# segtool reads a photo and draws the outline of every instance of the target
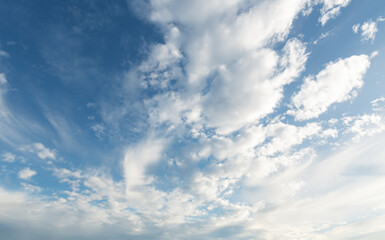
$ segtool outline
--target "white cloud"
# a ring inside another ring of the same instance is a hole
[[[38,157],[42,159],[56,159],[56,152],[58,151],[51,149],[47,148],[41,143],[32,143],[34,144],[24,146],[20,148],[21,150],[26,151],[37,154]]]
[[[299,92],[292,97],[292,105],[293,109],[288,111],[288,114],[294,115],[296,120],[305,120],[314,118],[325,112],[330,105],[348,100],[355,96],[355,90],[361,88],[363,84],[363,77],[370,65],[369,56],[365,55],[354,56],[326,64],[326,67],[315,76],[308,76],[304,81]]]
[[[151,183],[151,177],[147,176],[146,169],[150,163],[151,164],[156,163],[161,157],[162,152],[165,145],[165,140],[161,139],[157,139],[153,137],[149,137],[149,138],[139,143],[135,146],[130,147],[126,149],[124,156],[123,166],[127,192],[131,192],[135,187]]]
[[[151,1],[151,5],[152,9],[150,17],[152,21],[167,23],[175,21],[180,22],[184,24],[200,24],[201,22],[205,22],[209,20],[213,17],[219,16],[227,11],[234,11],[234,9],[237,9],[237,5],[242,1],[238,0],[222,0],[224,1],[216,0],[207,2],[203,0],[193,1],[184,0],[180,1],[174,0],[169,1]]]
[[[202,125],[215,128],[218,133],[227,134],[232,132],[263,117],[274,109],[282,97],[283,86],[291,82],[303,71],[307,57],[304,44],[297,39],[288,40],[281,53],[265,47],[272,42],[283,41],[289,32],[292,23],[298,13],[307,5],[307,0],[298,0],[291,2],[277,0],[254,3],[238,4],[238,1],[214,1],[200,6],[199,1],[195,3],[175,1],[151,2],[151,20],[163,25],[166,30],[165,34],[166,44],[155,46],[148,60],[139,68],[145,82],[145,87],[152,86],[159,86],[157,90],[169,87],[169,80],[177,76],[180,89],[177,93],[154,97],[151,108],[153,119],[180,124],[185,117],[189,123],[198,122]],[[185,60],[184,70],[185,74],[181,75],[180,62],[182,56]],[[164,66],[168,66],[168,70],[164,71]],[[158,110],[152,106],[161,106]],[[194,11],[198,6],[201,11]]]
[[[104,123],[90,128],[100,134],[132,111],[131,103],[145,112],[141,141],[135,139],[124,149],[122,163],[123,179],[118,180],[105,173],[110,171],[104,168],[82,170],[53,167],[49,169],[63,187],[51,196],[38,197],[0,189],[0,223],[12,218],[9,229],[17,234],[21,228],[33,239],[49,239],[51,233],[62,239],[113,239],[117,238],[180,239],[326,239],[330,236],[339,239],[345,237],[341,232],[363,225],[365,233],[381,228],[369,227],[369,223],[382,223],[384,218],[373,216],[384,212],[383,178],[365,175],[365,171],[374,171],[377,175],[385,172],[381,144],[385,138],[373,136],[382,131],[383,117],[378,115],[367,115],[342,119],[349,130],[341,133],[357,135],[360,142],[341,152],[316,149],[328,139],[341,137],[336,120],[329,121],[334,128],[326,128],[324,121],[293,125],[278,108],[286,85],[293,82],[304,70],[308,55],[305,44],[296,38],[286,39],[296,17],[310,2],[303,0],[243,1],[232,0],[218,1],[197,1],[155,0],[149,2],[151,8],[150,19],[160,25],[165,34],[165,43],[151,46],[148,59],[128,72],[123,85],[125,106],[103,113]],[[319,116],[332,104],[352,98],[354,90],[362,87],[362,79],[370,64],[371,56],[362,55],[333,61],[316,75],[307,77],[299,92],[292,97],[292,108],[288,113],[294,115],[297,120],[305,120]],[[72,142],[72,125],[64,118],[46,114],[47,119],[65,142]],[[323,25],[351,1],[324,1],[321,21]],[[36,154],[43,159],[56,159],[57,153],[39,142],[21,148]],[[22,183],[24,190],[38,193],[43,187]],[[26,167],[25,179],[37,173]],[[143,99],[141,92],[149,91],[151,96]],[[370,136],[374,137],[368,145],[362,140]],[[374,211],[371,207],[380,205],[380,210]],[[381,101],[375,99],[373,106]],[[160,169],[167,172],[156,173]]]
[[[0,49],[0,57],[9,57],[9,54],[6,52]]]
[[[378,98],[372,101],[371,102],[372,107],[373,111],[377,111],[376,112],[380,111],[384,111],[385,109],[385,97],[382,97]]]
[[[15,161],[16,157],[17,156],[9,152],[6,152],[2,154],[1,157],[2,161],[6,162],[10,162],[10,163]]]
[[[4,73],[0,73],[0,86],[4,85],[8,82],[7,81],[6,77]]]
[[[385,131],[385,119],[381,116],[377,114],[365,114],[361,116],[347,117],[345,117],[342,119],[344,123],[348,126],[348,129],[344,131],[347,133],[353,133],[354,135],[353,139],[358,139],[367,136],[372,136],[382,132]]]
[[[313,42],[314,45],[318,44],[319,41],[328,37],[332,34],[330,31],[329,32],[323,33],[314,41]]]
[[[30,192],[34,192],[38,193],[42,191],[42,188],[38,186],[33,185],[28,183],[22,182],[24,183],[21,183],[22,186],[25,191]]]
[[[81,180],[86,190],[75,189],[63,192],[64,196],[51,198],[35,198],[19,192],[10,192],[0,188],[0,206],[2,210],[0,220],[15,219],[9,226],[27,231],[31,239],[47,238],[45,234],[54,233],[64,239],[74,239],[86,237],[97,239],[115,238],[122,236],[129,238],[148,236],[159,239],[170,239],[169,231],[173,231],[173,237],[188,239],[237,238],[251,239],[256,236],[262,239],[319,239],[355,237],[361,234],[369,235],[381,231],[381,227],[372,226],[383,222],[385,196],[381,190],[385,185],[382,177],[369,176],[369,170],[381,175],[385,172],[383,142],[384,136],[377,137],[348,146],[345,150],[331,153],[321,161],[316,161],[313,150],[305,150],[286,157],[281,155],[278,159],[267,159],[266,163],[277,161],[285,164],[286,171],[273,169],[274,174],[260,178],[253,178],[263,166],[251,167],[248,177],[251,184],[242,185],[242,189],[232,188],[233,179],[222,179],[202,173],[194,177],[190,193],[178,188],[167,193],[159,191],[152,192],[142,189],[140,198],[136,198],[134,193],[126,194],[124,183],[97,174],[61,169],[57,170],[58,176],[65,178],[75,178]],[[235,191],[240,203],[233,203],[224,198],[220,191]],[[24,184],[23,187],[29,191],[40,191],[32,185]],[[40,224],[35,224],[37,216]],[[361,231],[354,231],[357,226]],[[227,229],[235,229],[228,233]]]
[[[377,22],[381,22],[385,21],[385,18],[384,18],[381,16],[377,18]]]
[[[284,152],[288,150],[292,147],[296,145],[300,144],[306,139],[319,134],[322,128],[319,124],[315,123],[309,123],[303,127],[299,127],[282,123],[275,124],[271,124],[267,127],[268,131],[268,136],[273,136],[272,141],[264,145],[258,150],[258,154],[262,156],[268,156],[273,155],[277,153]]]
[[[57,113],[54,113],[49,111],[45,111],[45,116],[48,121],[52,127],[56,132],[60,138],[62,145],[69,147],[73,150],[71,151],[77,150],[79,147],[78,139],[81,137],[81,131],[77,125],[75,124],[69,119]]]
[[[10,114],[5,102],[4,96],[7,90],[6,86],[8,82],[4,73],[0,73],[0,116],[3,121],[8,121],[9,116]],[[5,128],[6,126],[2,127],[0,128]],[[0,125],[1,127],[1,123]]]
[[[378,31],[377,23],[385,21],[384,20],[384,18],[380,17],[375,21],[371,20],[369,20],[361,24],[357,24],[353,25],[353,32],[357,34],[357,33],[361,32],[362,41],[373,41],[375,38],[376,34]]]
[[[352,1],[350,0],[319,0],[320,3],[324,5],[323,6],[321,10],[321,15],[318,21],[322,23],[322,25],[325,25],[329,20],[334,18],[340,14],[341,8],[345,7]]]
[[[215,127],[217,132],[221,134],[228,134],[244,126],[255,122],[273,111],[282,97],[282,89],[283,85],[292,82],[304,69],[304,65],[307,59],[304,46],[298,39],[293,39],[288,41],[283,49],[283,54],[281,58],[273,51],[268,49],[264,49],[257,52],[253,52],[243,58],[238,60],[237,63],[228,68],[224,66],[218,70],[218,77],[214,79],[211,86],[212,90],[203,97],[203,113],[207,118],[207,125],[210,127]],[[280,67],[285,70],[274,76],[275,72],[279,71]]]
[[[91,127],[91,128],[94,132],[95,136],[99,138],[100,139],[102,139],[106,129],[104,125],[102,124],[96,124],[92,126]]]
[[[0,73],[0,134],[0,140],[5,143],[13,147],[16,147],[21,144],[25,142],[25,132],[33,133],[33,134],[44,131],[44,129],[31,122],[21,114],[17,114],[13,111],[14,109],[9,108],[9,103],[7,97],[8,90],[10,89],[10,83],[6,77],[5,73]]]
[[[15,118],[11,111],[8,107],[8,104],[6,100],[6,94],[8,90],[8,81],[5,74],[4,73],[0,73],[0,132],[1,132],[0,136],[0,140],[10,145],[14,145],[14,140],[18,140],[22,139],[22,137],[18,131],[20,128],[19,124],[20,122],[16,119]]]
[[[73,178],[78,179],[82,177],[82,175],[81,171],[71,171],[65,168],[54,168],[53,170],[53,174],[57,177],[61,179]]]
[[[378,32],[377,23],[373,21],[369,20],[371,21],[364,22],[362,25],[358,24],[354,25],[353,28],[353,32],[355,33],[359,33],[357,32],[361,31],[362,41],[367,41],[372,40],[372,42],[375,38],[376,33]]]
[[[354,33],[358,33],[358,32],[360,28],[360,24],[357,24],[353,25],[352,29]]]
[[[36,171],[32,170],[29,168],[26,168],[22,169],[20,172],[19,170],[18,176],[19,178],[24,179],[26,180],[31,178],[32,176],[36,175]]]
[[[362,24],[361,28],[362,32],[361,34],[363,38],[363,40],[374,40],[375,36],[375,35],[378,30],[376,22],[370,21]]]

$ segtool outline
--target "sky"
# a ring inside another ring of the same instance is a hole
[[[352,239],[385,239],[385,47],[385,2],[381,0],[152,0],[67,0],[0,0],[0,239],[29,240],[47,239],[114,240],[181,239],[185,240],[240,239],[272,240],[277,239]]]

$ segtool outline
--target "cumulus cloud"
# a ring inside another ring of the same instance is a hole
[[[297,39],[293,39],[288,41],[283,49],[283,55],[281,58],[272,50],[266,49],[255,52],[241,59],[235,64],[228,68],[224,66],[218,70],[218,77],[214,79],[211,86],[212,90],[203,97],[203,113],[207,118],[207,126],[217,128],[217,133],[226,134],[230,133],[246,125],[255,122],[273,111],[282,97],[282,87],[286,84],[294,80],[304,68],[307,58],[304,45]],[[273,74],[278,71],[280,67],[285,70],[275,75]]]
[[[362,34],[361,34],[364,40],[374,40],[375,36],[375,35],[378,30],[376,22],[370,21],[371,22],[366,22],[362,24],[361,29],[362,30]]]
[[[378,32],[377,23],[377,22],[371,20],[366,22],[365,21],[362,25],[358,24],[354,25],[353,26],[352,28],[354,33],[358,33],[360,30],[361,32],[362,41],[369,41],[369,40],[373,41],[375,38],[376,33]]]
[[[39,158],[44,159],[56,159],[56,150],[50,149],[46,147],[41,143],[32,143],[34,144],[24,146],[20,148],[20,150],[27,151],[33,153],[35,153]]]
[[[326,67],[315,76],[310,76],[306,77],[299,92],[292,97],[292,105],[293,109],[289,110],[288,114],[293,115],[296,120],[306,120],[317,117],[326,111],[330,105],[348,100],[355,96],[355,90],[361,88],[363,84],[363,78],[370,65],[370,58],[366,55],[357,55],[347,58],[338,60],[327,64]]]
[[[150,163],[151,164],[156,163],[160,158],[164,147],[166,143],[164,139],[158,139],[151,137],[139,143],[135,146],[130,147],[126,149],[124,156],[123,166],[127,192],[130,192],[134,188],[142,185],[151,183],[151,178],[146,173],[146,169]]]
[[[150,54],[149,61],[144,62],[139,71],[145,81],[145,87],[158,86],[157,90],[171,88],[169,79],[177,79],[179,88],[176,92],[154,97],[151,102],[151,112],[153,119],[180,124],[182,119],[190,123],[196,123],[200,126],[215,128],[218,133],[228,134],[244,126],[255,122],[273,111],[282,97],[283,86],[291,82],[303,71],[307,58],[305,45],[299,39],[290,39],[279,52],[266,46],[273,42],[284,41],[297,14],[306,6],[307,0],[298,0],[291,2],[276,0],[257,3],[241,4],[237,1],[213,2],[201,5],[183,1],[151,2],[151,20],[164,26],[166,41],[165,45],[157,45]],[[202,8],[198,13],[201,17],[196,16],[197,12],[192,10],[198,7]],[[182,56],[186,59],[183,64],[179,63]],[[166,71],[162,70],[167,65]]]
[[[22,179],[27,180],[31,178],[32,177],[37,174],[36,171],[32,170],[29,168],[26,168],[22,169],[22,170],[18,172],[18,177]]]

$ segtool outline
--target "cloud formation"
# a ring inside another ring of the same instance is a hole
[[[7,162],[14,162],[16,159],[16,155],[13,154],[9,152],[6,152],[1,155],[2,157],[2,161]]]
[[[377,22],[371,20],[366,22],[365,22],[361,25],[359,24],[353,25],[353,32],[355,33],[359,33],[357,32],[361,31],[362,41],[369,41],[369,40],[373,41],[375,38],[376,33],[378,32],[377,23]]]
[[[324,25],[339,15],[351,0],[250,0],[198,1],[178,0],[133,1],[141,11],[141,20],[155,29],[160,36],[145,42],[140,57],[125,65],[104,84],[95,83],[96,92],[79,90],[73,80],[69,86],[57,85],[58,91],[80,92],[81,97],[73,99],[64,96],[63,110],[38,98],[35,102],[41,102],[32,118],[41,120],[35,124],[46,131],[24,134],[16,124],[23,115],[17,115],[0,91],[0,110],[5,109],[0,118],[0,129],[13,129],[26,139],[2,145],[10,136],[0,131],[1,162],[0,177],[6,181],[13,181],[11,186],[0,186],[0,230],[6,239],[203,239],[333,239],[381,237],[384,223],[384,158],[385,122],[383,97],[365,98],[355,106],[362,105],[362,111],[348,111],[338,104],[353,99],[361,90],[377,52],[360,54],[358,50],[342,49],[336,53],[351,57],[339,58],[322,66],[332,50],[316,44],[320,38],[329,41],[329,31],[317,38]],[[97,20],[91,15],[90,22],[65,26],[66,30],[79,37],[78,48],[99,57],[90,40],[95,32],[122,30],[114,18]],[[14,84],[6,79],[0,84],[5,93]],[[75,18],[82,14],[82,8],[67,8]],[[124,10],[119,4],[107,8],[118,15]],[[81,80],[84,76],[80,70],[83,64],[72,61]],[[65,73],[68,65],[61,69],[58,64],[55,76]],[[332,37],[344,39],[337,28]],[[118,39],[125,45],[120,35],[113,36],[113,43]],[[16,161],[23,156],[33,161]],[[341,112],[327,112],[333,106]],[[307,23],[316,25],[310,32]],[[50,92],[55,83],[46,87]],[[82,49],[81,44],[93,47]],[[320,11],[311,12],[316,6]],[[64,44],[65,37],[59,37]]]
[[[323,26],[324,25],[331,19],[332,19],[339,15],[341,11],[341,8],[345,7],[352,1],[350,0],[320,0],[319,2],[323,4],[323,6],[321,10],[321,15],[319,19],[319,22],[321,22]]]
[[[34,153],[40,158],[44,160],[45,159],[52,159],[52,160],[56,159],[56,150],[54,150],[47,148],[41,143],[32,143],[34,144],[27,145],[20,148],[20,150],[29,152]]]
[[[361,88],[363,84],[363,78],[370,65],[370,57],[366,55],[358,55],[328,63],[324,69],[315,76],[310,76],[306,77],[299,92],[292,97],[292,103],[293,109],[288,111],[288,114],[293,115],[296,120],[307,120],[317,117],[328,109],[328,107],[334,103],[339,103],[353,98],[356,94],[355,90]]]
[[[18,177],[22,179],[27,180],[34,176],[35,174],[36,176],[36,171],[32,170],[29,168],[25,168],[21,170],[20,170],[18,174]]]

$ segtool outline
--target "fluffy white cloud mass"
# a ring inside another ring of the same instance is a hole
[[[370,58],[366,55],[359,55],[335,61],[327,64],[326,67],[315,76],[308,76],[304,81],[299,92],[295,94],[292,98],[293,109],[288,111],[288,113],[294,116],[296,120],[305,120],[317,117],[328,109],[328,107],[334,103],[339,103],[345,101],[354,97],[356,93],[355,90],[361,88],[363,85],[363,78],[370,65]]]
[[[153,99],[152,105],[159,106],[167,106],[167,111],[164,107],[161,114],[154,115],[157,121],[180,123],[180,119],[186,119],[190,122],[198,122],[206,127],[215,128],[219,134],[228,134],[256,121],[272,112],[282,97],[283,86],[291,82],[303,71],[307,58],[305,46],[301,41],[295,38],[288,41],[281,51],[276,51],[267,46],[273,42],[283,41],[289,32],[292,23],[299,13],[306,5],[307,1],[302,0],[288,1],[276,0],[274,1],[263,1],[257,4],[247,3],[242,3],[238,1],[216,1],[203,5],[198,2],[182,1],[172,1],[152,2],[151,19],[164,26],[168,31],[165,45],[157,46],[151,56],[151,61],[145,62],[140,68],[141,74],[160,76],[151,66],[155,66],[159,68],[168,63],[171,69],[168,75],[178,76],[181,86],[184,90]],[[184,67],[185,75],[179,75],[181,52],[183,52],[186,63]],[[199,11],[192,10],[207,5],[207,9]],[[146,82],[146,86],[154,86],[154,81]],[[179,24],[183,24],[184,28],[177,28]],[[167,51],[158,51],[158,49],[171,49]],[[162,84],[168,83],[162,80]]]

